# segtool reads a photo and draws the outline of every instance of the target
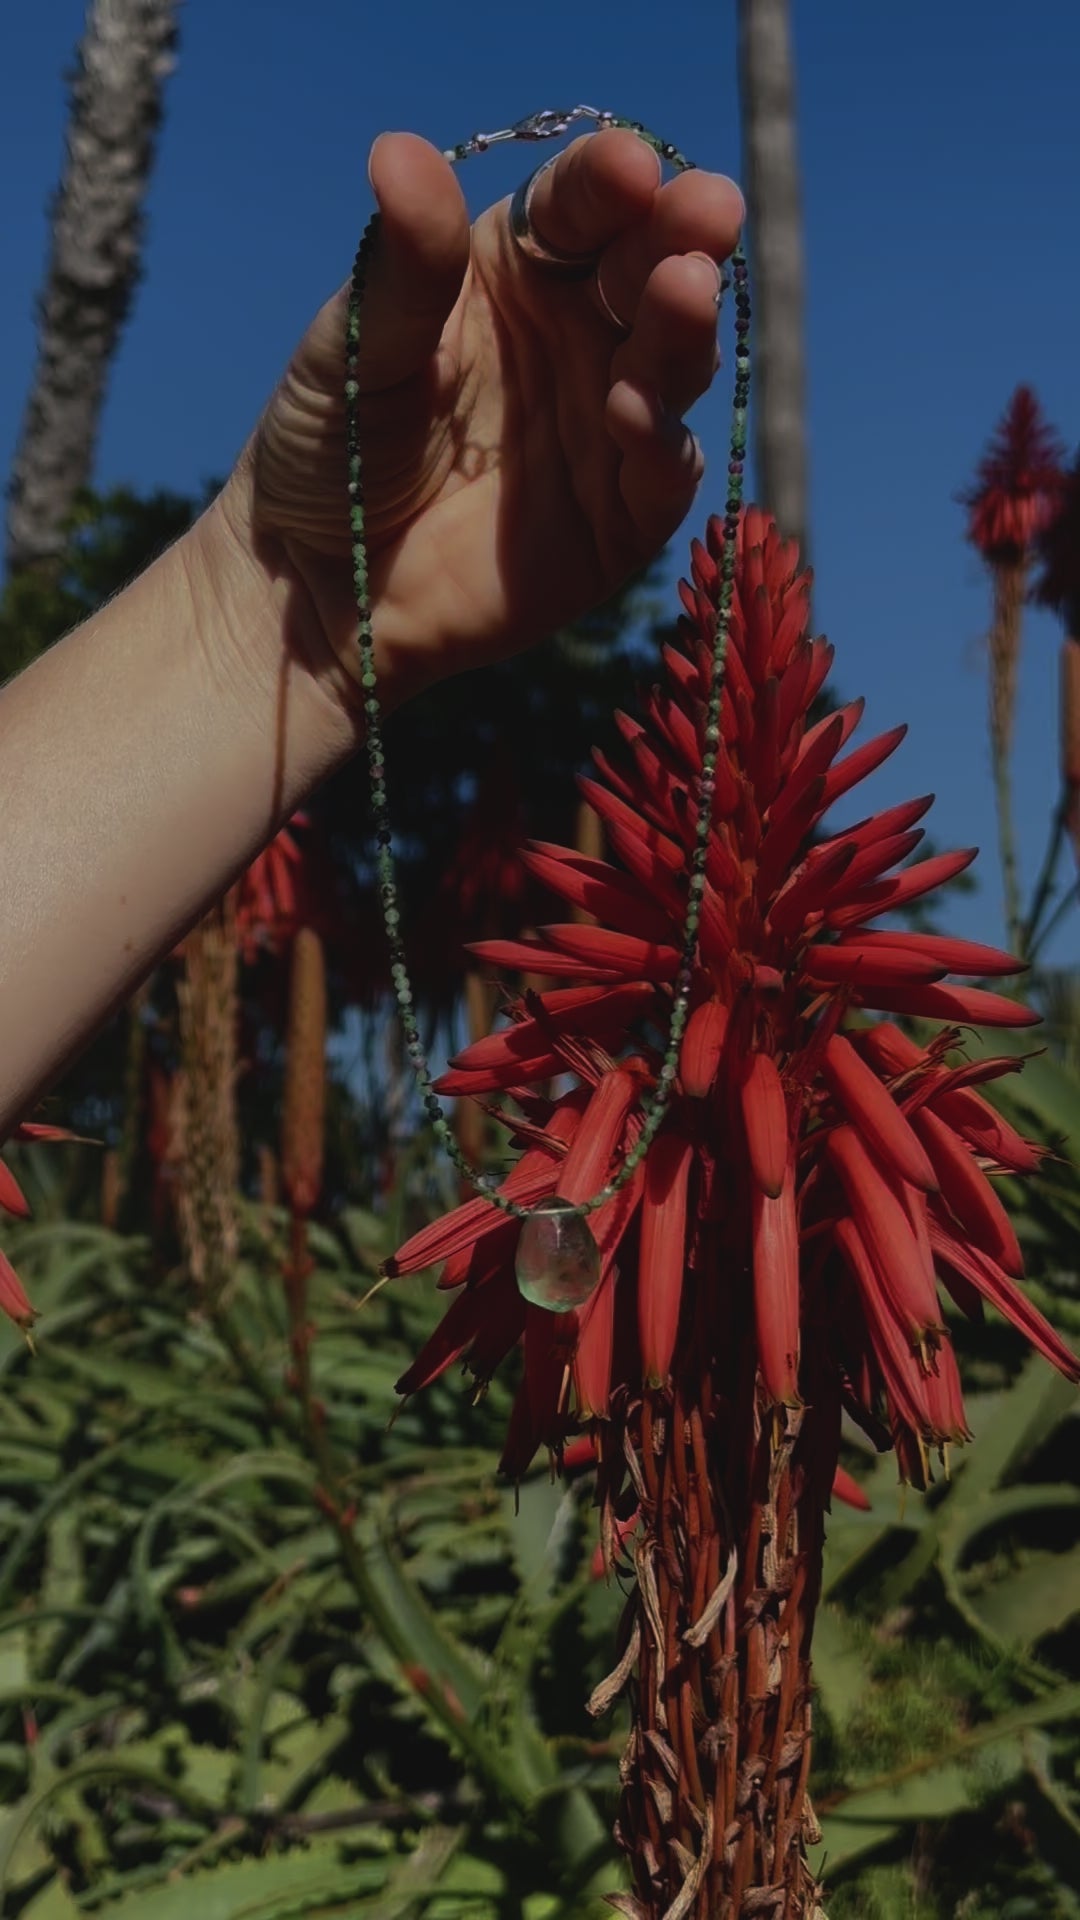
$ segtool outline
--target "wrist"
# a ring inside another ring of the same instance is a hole
[[[196,620],[211,670],[245,698],[263,698],[268,690],[286,694],[306,726],[325,736],[325,747],[335,763],[353,751],[361,739],[359,686],[329,642],[314,601],[281,540],[255,526],[247,457],[246,452],[224,488],[180,543]]]

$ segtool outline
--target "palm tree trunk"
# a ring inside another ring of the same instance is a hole
[[[738,21],[739,80],[743,127],[743,169],[748,208],[754,304],[754,442],[757,500],[774,516],[783,536],[797,539],[805,561],[808,554],[808,470],[803,323],[804,263],[789,0],[739,0]]]
[[[52,244],[39,310],[38,358],[11,477],[7,524],[6,561],[9,572],[48,567],[61,548],[63,527],[80,489],[89,482],[110,364],[140,276],[144,226],[143,208],[154,158],[164,82],[174,63],[179,0],[90,0],[72,81],[64,170],[51,208]]]

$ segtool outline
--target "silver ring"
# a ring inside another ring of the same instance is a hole
[[[585,279],[592,273],[598,260],[597,252],[575,253],[559,248],[542,238],[532,224],[530,214],[532,198],[537,182],[557,161],[560,156],[554,155],[545,160],[515,191],[510,204],[509,222],[512,238],[523,257],[557,277],[569,279]]]
[[[593,272],[593,289],[598,304],[605,317],[621,336],[627,337],[632,330],[631,325],[618,314],[611,304],[606,294],[601,277],[599,260]]]

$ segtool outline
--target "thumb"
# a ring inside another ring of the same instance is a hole
[[[380,391],[420,371],[434,355],[449,314],[459,294],[470,255],[470,225],[463,194],[450,165],[432,145],[412,134],[383,134],[373,143],[369,163],[369,176],[382,218],[362,300],[358,375],[362,392]]]

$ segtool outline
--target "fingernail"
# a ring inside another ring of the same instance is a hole
[[[719,307],[724,287],[724,276],[719,266],[710,256],[702,252],[694,251],[687,256],[690,260],[699,261],[709,269],[715,281],[714,304]]]
[[[367,164],[367,176],[369,184],[374,191],[374,184],[372,176],[372,166],[375,152],[378,146],[388,135],[386,130],[378,135],[372,143],[369,153]]]
[[[728,175],[719,175],[718,177],[722,182],[730,187],[738,199],[740,207],[739,223],[741,227],[746,217],[746,204],[744,196],[737,182]]]

